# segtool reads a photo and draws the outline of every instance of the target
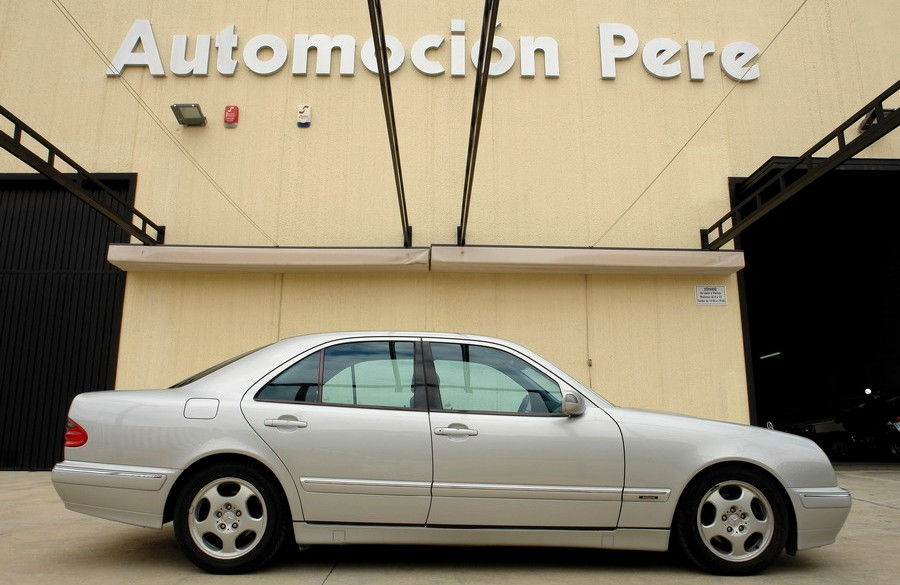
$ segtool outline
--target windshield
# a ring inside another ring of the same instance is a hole
[[[196,381],[251,354],[272,344],[267,344],[231,358],[195,374],[171,386],[170,389],[180,388]]]

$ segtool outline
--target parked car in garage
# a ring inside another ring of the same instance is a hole
[[[900,396],[890,394],[886,395],[866,389],[865,393],[847,397],[837,403],[835,407],[836,414],[832,417],[792,422],[770,423],[773,428],[808,438],[820,446],[833,460],[850,459],[879,459],[896,460],[900,459]]]
[[[720,574],[750,574],[765,568],[780,554],[833,543],[849,512],[851,495],[837,486],[833,468],[820,448],[807,439],[762,428],[617,407],[541,357],[514,343],[481,336],[428,333],[357,332],[309,335],[283,340],[206,370],[166,390],[85,393],[76,397],[70,408],[64,460],[52,470],[53,484],[69,510],[157,529],[172,520],[179,546],[197,566],[214,573],[248,572],[266,564],[286,542],[305,545],[359,543],[558,546],[663,551],[673,543],[701,568]]]

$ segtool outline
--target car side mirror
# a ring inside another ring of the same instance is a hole
[[[579,394],[571,393],[566,393],[563,398],[561,409],[562,414],[572,417],[573,416],[579,416],[583,414],[585,410],[585,404],[583,399]]]

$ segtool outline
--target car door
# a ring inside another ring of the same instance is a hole
[[[420,342],[414,338],[378,338],[344,341],[319,348],[288,365],[247,393],[242,402],[243,413],[251,425],[285,463],[298,485],[305,521],[394,524],[425,524],[429,506],[432,469],[430,429],[426,404]]]
[[[601,409],[587,402],[583,415],[570,417],[559,414],[563,393],[576,392],[532,360],[494,344],[431,339],[424,345],[433,444],[434,476],[428,525],[449,525],[612,528],[617,524],[624,478],[624,458],[622,438],[616,423]]]

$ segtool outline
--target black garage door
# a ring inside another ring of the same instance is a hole
[[[804,435],[819,443],[834,459],[879,459],[900,456],[900,286],[900,242],[893,205],[900,176],[900,159],[852,159],[797,194],[744,232],[737,243],[745,253],[746,267],[740,275],[743,289],[751,397],[758,425],[771,422],[777,429]],[[775,172],[792,163],[794,159],[777,158],[767,163]]]
[[[0,469],[45,470],[61,459],[65,416],[72,397],[81,392],[113,388],[114,384],[125,280],[125,274],[104,260],[108,243],[129,241],[122,229],[40,175],[0,175]],[[113,190],[130,203],[134,200],[134,174],[101,176]]]

